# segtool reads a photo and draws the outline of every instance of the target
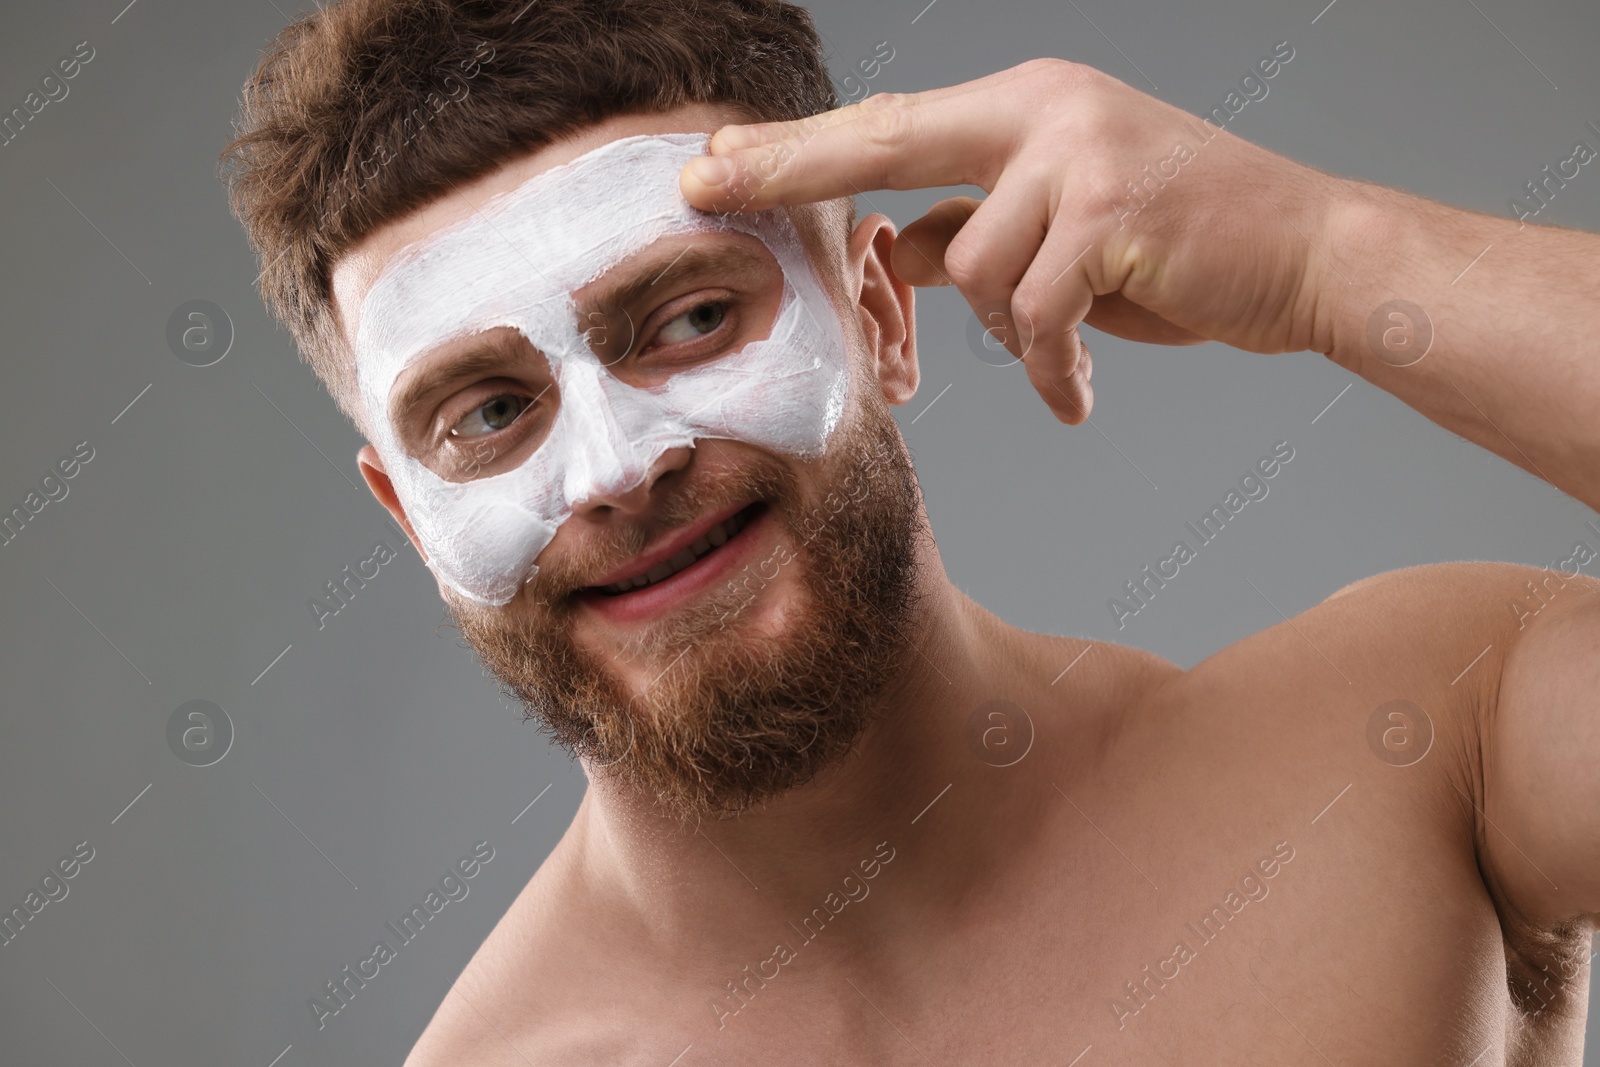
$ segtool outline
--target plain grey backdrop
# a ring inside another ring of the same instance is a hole
[[[94,56],[0,153],[0,346],[0,512],[18,505],[83,441],[93,456],[0,554],[0,905],[15,906],[81,840],[94,856],[0,954],[0,1063],[11,1064],[397,1064],[472,953],[560,836],[585,788],[582,774],[503,698],[444,620],[433,581],[362,485],[353,456],[361,444],[259,303],[253,262],[214,172],[240,86],[265,42],[296,14],[288,0],[75,0],[7,6],[0,20],[0,115],[16,107],[83,40]],[[971,312],[953,291],[918,294],[923,389],[899,415],[952,580],[986,606],[1023,627],[1139,645],[1186,666],[1367,574],[1436,560],[1492,559],[1549,565],[1585,536],[1590,511],[1312,354],[1260,357],[1213,346],[1165,350],[1089,333],[1098,395],[1091,426],[1058,425],[1015,369],[987,365],[968,345]],[[1210,109],[1280,40],[1296,55],[1229,127],[1244,137],[1321,167],[1494,213],[1600,124],[1600,12],[1575,2],[1311,0],[983,0],[820,1],[811,5],[840,82],[887,42],[894,56],[869,82],[872,90],[916,91],[974,78],[1043,54],[1086,62],[1194,113]],[[1280,440],[1294,446],[1294,462],[1153,604],[1119,630],[1105,602]],[[482,840],[495,850],[471,885],[320,1031],[307,1002]],[[173,313],[192,300],[212,301],[231,320],[232,346],[210,367],[180,361],[167,339]],[[177,708],[196,699],[221,707],[233,732],[224,758],[204,768],[179,759],[167,731]],[[401,553],[320,629],[307,603],[382,540]],[[1587,166],[1539,220],[1600,230],[1600,173]],[[870,193],[860,205],[906,224],[945,192]]]

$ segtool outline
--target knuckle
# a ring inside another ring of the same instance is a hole
[[[1076,181],[1088,190],[1098,193],[1115,193],[1121,190],[1123,182],[1130,178],[1125,160],[1120,156],[1112,158],[1108,152],[1096,158],[1083,160]]]
[[[1019,323],[1037,325],[1046,319],[1050,310],[1049,304],[1037,292],[1020,290],[1013,294],[1011,305],[1011,313]]]
[[[856,108],[859,113],[870,113],[875,110],[901,108],[910,106],[916,102],[916,94],[884,91],[872,94],[859,103]]]
[[[976,290],[985,279],[985,263],[986,257],[976,241],[959,236],[948,245],[944,257],[944,268],[951,280],[964,292]]]
[[[863,111],[857,125],[860,136],[872,147],[883,148],[901,148],[912,140],[916,131],[916,120],[904,94],[883,94],[890,99],[882,99],[877,106]]]
[[[1017,69],[1047,88],[1057,90],[1072,90],[1084,88],[1098,72],[1089,66],[1054,57],[1044,57],[1021,64]]]
[[[1098,94],[1085,94],[1078,99],[1071,112],[1071,123],[1078,136],[1093,137],[1113,136],[1124,120],[1124,110],[1112,101]]]
[[[951,227],[957,232],[981,205],[981,201],[966,196],[957,196],[940,200],[927,212],[927,216],[934,224]]]

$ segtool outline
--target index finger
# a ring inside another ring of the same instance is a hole
[[[1004,117],[995,113],[994,99],[976,90],[994,75],[976,82],[914,94],[875,94],[858,103],[794,121],[725,126],[711,139],[711,155],[692,159],[680,173],[680,190],[691,205],[706,211],[745,211],[838,198],[876,189],[907,189],[972,184],[988,189],[1002,167],[1011,139]]]

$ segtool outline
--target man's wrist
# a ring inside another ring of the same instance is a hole
[[[1376,358],[1368,337],[1375,314],[1388,327],[1380,308],[1390,303],[1408,302],[1421,306],[1428,298],[1416,290],[1424,253],[1418,211],[1426,202],[1399,191],[1362,181],[1338,178],[1333,189],[1325,222],[1326,247],[1311,253],[1321,269],[1315,276],[1319,284],[1311,347],[1352,372],[1362,374],[1369,361]],[[1403,357],[1392,357],[1385,362],[1402,363]]]
[[[1435,328],[1444,321],[1471,315],[1482,298],[1470,273],[1488,247],[1518,232],[1514,221],[1447,205],[1402,190],[1341,178],[1341,190],[1328,214],[1328,256],[1339,269],[1324,268],[1320,293],[1327,312],[1314,326],[1315,349],[1345,368],[1367,378],[1420,361],[1430,348]]]

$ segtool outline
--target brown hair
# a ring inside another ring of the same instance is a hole
[[[358,428],[366,428],[354,387],[354,371],[331,304],[330,275],[334,261],[374,230],[504,163],[615,115],[665,110],[688,104],[723,104],[755,121],[798,119],[837,106],[818,36],[805,10],[778,0],[337,0],[289,25],[272,41],[243,90],[232,139],[221,155],[231,205],[262,265],[259,283],[265,303],[292,334],[307,362]],[[803,234],[815,242],[820,223],[796,213]],[[854,204],[845,199],[838,214],[848,232]]]

